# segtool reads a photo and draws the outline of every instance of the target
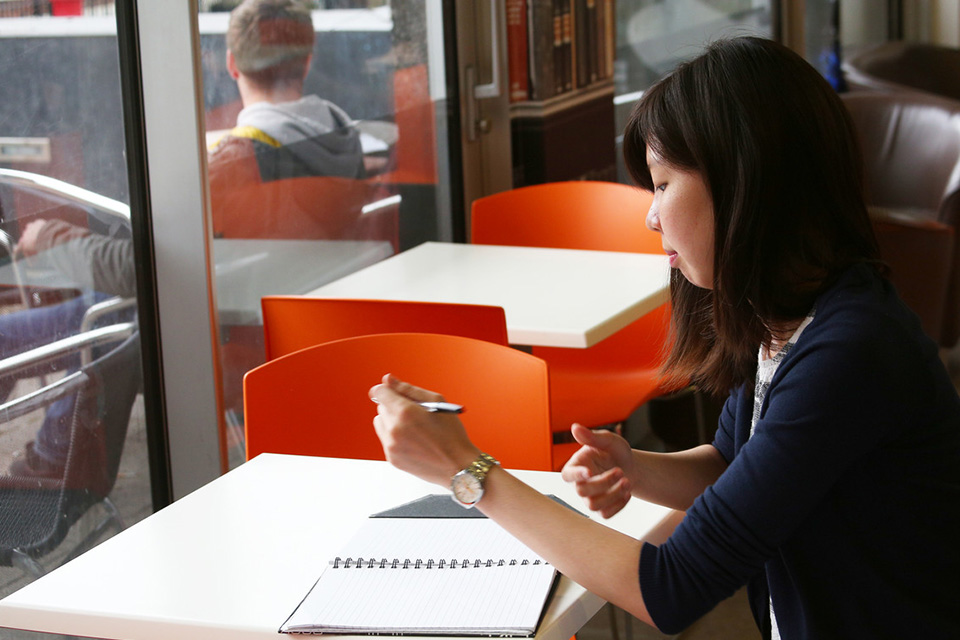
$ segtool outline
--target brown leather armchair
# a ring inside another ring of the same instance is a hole
[[[960,337],[960,251],[955,248],[954,231],[960,223],[960,102],[916,92],[857,92],[841,94],[858,132],[864,158],[867,203],[871,207],[882,258],[891,266],[891,278],[905,300],[920,316],[928,333],[944,348],[954,347]]]
[[[901,91],[909,89],[926,92],[960,101],[960,49],[929,44],[894,41],[874,46],[852,55],[842,64],[846,82],[851,91],[862,90]]]
[[[955,247],[954,229],[948,225],[906,212],[894,211],[871,207],[870,211],[874,228],[882,257],[890,268],[890,277],[905,303],[917,313],[927,334],[946,347],[944,332],[948,290]]]

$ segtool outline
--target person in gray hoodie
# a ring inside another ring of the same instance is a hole
[[[316,95],[303,95],[304,80],[310,65],[315,35],[310,10],[296,0],[245,0],[231,12],[226,38],[228,71],[237,84],[243,106],[235,127],[213,145],[209,157],[209,172],[212,186],[222,181],[226,188],[253,183],[308,176],[327,176],[362,179],[365,175],[359,132],[350,116],[335,104]]]

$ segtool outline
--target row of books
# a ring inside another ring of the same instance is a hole
[[[615,0],[506,0],[506,11],[510,98],[510,102],[543,101],[612,77],[615,51]]]

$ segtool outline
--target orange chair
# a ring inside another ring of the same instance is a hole
[[[524,187],[478,199],[472,204],[471,241],[477,244],[517,245],[575,249],[651,253],[662,253],[660,237],[645,227],[645,216],[652,200],[651,194],[623,184],[590,181],[551,183]],[[589,349],[534,347],[532,353],[548,362],[551,379],[552,427],[558,442],[554,461],[562,465],[577,448],[576,443],[562,443],[573,422],[595,427],[623,422],[643,403],[672,390],[664,387],[658,372],[668,334],[670,307],[667,303]]]
[[[387,186],[364,180],[336,177],[302,177],[263,182],[239,179],[231,181],[228,169],[221,169],[218,179],[211,178],[211,209],[214,236],[220,238],[366,240],[390,241],[396,251],[399,245],[399,202]]]
[[[355,336],[379,333],[412,332],[437,333],[475,338],[502,345],[508,345],[504,311],[500,307],[476,305],[381,300],[327,299],[296,296],[266,296],[261,299],[266,357],[268,361],[309,346]]]
[[[429,82],[427,64],[421,64],[396,70],[393,81],[395,108],[394,120],[398,128],[398,136],[395,149],[396,169],[376,178],[384,183],[436,185],[438,178],[437,160],[436,107],[429,93]]]
[[[321,344],[272,360],[247,373],[244,379],[244,399],[247,459],[265,452],[373,459],[384,459],[382,448],[371,423],[377,411],[366,392],[388,372],[414,384],[443,393],[446,398],[467,407],[461,418],[476,445],[498,458],[506,467],[545,470],[553,469],[549,415],[549,387],[547,365],[539,358],[507,346],[459,336],[421,333],[392,333],[361,336]]]

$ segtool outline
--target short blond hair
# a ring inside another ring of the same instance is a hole
[[[293,68],[294,72],[299,68],[301,77],[307,60],[312,51],[315,37],[310,11],[303,3],[296,0],[245,0],[231,11],[226,37],[227,48],[232,52],[238,70],[245,74],[258,74],[269,69]]]

